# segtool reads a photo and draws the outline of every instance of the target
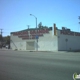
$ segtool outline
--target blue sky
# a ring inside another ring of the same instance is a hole
[[[9,35],[11,31],[12,32],[17,31],[25,29],[27,29],[27,25],[30,25],[30,28],[34,28],[33,27],[35,28],[35,19],[34,17],[29,15],[30,13],[35,15],[38,19],[38,23],[41,22],[42,22],[43,25],[46,26],[44,25],[51,27],[49,26],[53,26],[53,23],[56,23],[57,26],[60,30],[62,26],[69,28],[73,31],[80,31],[79,29],[80,25],[78,23],[79,21],[78,16],[80,16],[80,0],[0,0],[0,30],[2,27],[3,31],[3,36]]]

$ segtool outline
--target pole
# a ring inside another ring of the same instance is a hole
[[[66,42],[66,52],[67,50],[67,40]]]
[[[67,37],[65,41],[66,41],[66,52],[68,49],[67,48],[67,44],[68,40]]]
[[[36,51],[38,51],[38,38],[36,38],[36,49],[37,47]],[[37,17],[36,20],[36,37],[38,37],[37,32],[38,32],[37,27]]]
[[[1,30],[1,37],[2,35],[3,32],[2,31],[4,29],[0,29]]]
[[[1,35],[0,46],[2,49],[2,39],[3,41],[2,32],[3,34],[2,30],[4,29],[0,29],[1,31]]]
[[[32,14],[29,14],[34,17],[35,17],[36,23],[36,51],[38,51],[38,38],[37,31],[38,33],[37,26],[37,17]]]
[[[1,37],[2,35],[3,32],[2,31],[4,29],[0,29],[1,30]]]
[[[80,23],[80,15],[79,17],[79,25]]]
[[[28,37],[29,35],[29,39],[31,39],[31,35],[29,33]],[[29,29],[30,25],[27,25],[29,31]]]

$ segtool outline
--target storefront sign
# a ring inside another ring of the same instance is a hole
[[[17,32],[13,33],[14,36],[18,36],[19,38],[26,39],[35,39],[36,35],[39,36],[43,36],[43,34],[48,33],[49,33],[49,30],[47,29],[43,29],[45,30],[39,30],[35,31],[37,30],[25,31]]]
[[[67,31],[60,30],[60,34],[67,35],[76,36],[80,36],[80,33],[77,32]]]
[[[36,39],[36,35],[29,35],[31,36],[27,35],[29,36],[18,36],[19,38],[26,39]],[[37,35],[39,38],[39,36],[43,36],[43,34],[41,35]]]
[[[13,35],[15,36],[24,35],[28,35],[28,31],[22,31],[20,32],[14,32]]]
[[[20,35],[22,36],[17,36],[20,38],[29,37],[29,35]]]
[[[26,39],[35,39],[35,36],[26,36],[21,38],[25,40]]]
[[[36,34],[41,33],[49,33],[49,30],[47,29],[43,29],[45,30],[32,30],[31,29],[30,34],[35,34],[38,33]]]
[[[37,33],[38,34],[43,33],[41,34],[48,33],[49,33],[49,30],[47,29],[43,29],[45,30],[36,30],[38,31],[34,30],[29,31],[29,32],[27,31],[15,32],[13,34],[14,36],[25,35],[29,35],[29,34],[30,31],[30,35],[31,34],[36,34]]]

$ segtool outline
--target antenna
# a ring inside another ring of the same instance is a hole
[[[30,25],[27,25],[27,26],[29,30]]]
[[[80,21],[80,17],[79,15],[79,19]],[[79,23],[80,25],[80,22]]]

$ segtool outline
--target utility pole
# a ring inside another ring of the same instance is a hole
[[[4,29],[0,29],[0,48],[2,48],[2,40],[3,38],[2,37],[2,32],[3,34],[2,30]]]
[[[3,34],[2,30],[4,29],[0,29],[1,33],[0,31],[2,37],[2,32]]]

